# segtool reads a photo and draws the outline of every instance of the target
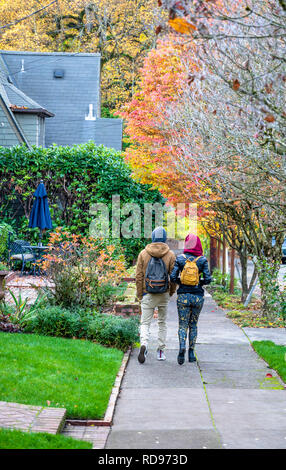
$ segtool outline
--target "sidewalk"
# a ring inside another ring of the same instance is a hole
[[[258,357],[251,347],[247,335],[226,316],[207,293],[203,310],[200,317],[198,327],[199,334],[196,350],[198,363],[185,363],[182,367],[177,364],[178,343],[177,334],[177,313],[175,299],[170,302],[168,318],[167,361],[161,362],[156,360],[156,345],[157,323],[153,321],[148,355],[145,364],[141,365],[137,361],[138,350],[134,350],[130,358],[115,411],[114,422],[106,444],[106,449],[145,449],[195,449],[199,448],[286,449],[286,389],[276,373],[267,367],[266,363]],[[267,373],[272,373],[273,379],[265,377]]]

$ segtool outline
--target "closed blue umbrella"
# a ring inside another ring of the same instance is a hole
[[[52,229],[52,224],[46,190],[42,180],[36,190],[34,194],[35,199],[30,216],[29,223],[29,228],[33,228],[37,227],[40,228],[40,238],[42,238],[42,231],[46,229]]]

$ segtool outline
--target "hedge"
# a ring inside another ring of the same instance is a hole
[[[82,233],[87,234],[92,217],[89,213],[90,206],[95,203],[106,203],[111,211],[112,195],[120,195],[122,205],[129,202],[139,203],[143,216],[144,203],[166,202],[159,192],[148,185],[138,183],[131,176],[131,169],[124,159],[122,153],[102,146],[96,146],[92,141],[88,143],[71,147],[52,146],[48,148],[34,147],[31,150],[24,146],[17,146],[10,148],[0,147],[0,220],[10,223],[17,221],[18,225],[17,230],[24,237],[34,235],[34,241],[38,235],[38,229],[28,229],[28,220],[33,202],[33,193],[42,178],[47,190],[54,226],[62,226],[74,233]],[[130,260],[134,257],[147,241],[143,239],[122,239],[122,243]]]

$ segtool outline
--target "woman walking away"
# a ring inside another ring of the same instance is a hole
[[[176,261],[170,277],[171,282],[179,284],[179,288],[177,292],[177,304],[179,320],[179,344],[180,348],[178,356],[178,362],[181,366],[185,361],[186,341],[189,329],[189,349],[188,354],[189,362],[197,361],[194,352],[197,335],[197,322],[204,303],[204,290],[202,286],[208,284],[212,281],[208,266],[208,261],[203,255],[202,245],[199,237],[193,234],[189,234],[185,240],[184,253],[176,257]]]

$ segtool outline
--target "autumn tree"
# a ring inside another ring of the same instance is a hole
[[[234,13],[231,1],[217,2],[159,2],[170,11],[167,26],[178,31],[177,44],[183,44],[183,53],[174,45],[170,53],[181,77],[168,97],[152,91],[152,84],[157,91],[157,80],[160,70],[149,74],[147,81],[143,73],[141,102],[137,103],[144,112],[148,108],[148,127],[143,125],[144,137],[136,105],[127,116],[128,124],[127,130],[137,144],[137,155],[132,154],[131,148],[127,155],[133,165],[135,174],[158,184],[157,173],[166,181],[160,189],[167,194],[189,196],[192,200],[211,207],[212,221],[226,231],[226,235],[241,237],[247,256],[252,256],[258,270],[265,314],[273,314],[277,307],[271,296],[276,290],[277,274],[281,258],[281,246],[285,233],[285,63],[283,52],[285,48],[285,11],[283,2],[274,2],[239,2]],[[142,149],[142,139],[149,150],[150,159],[147,168],[144,161],[138,158]],[[153,92],[154,106],[149,105],[149,90]],[[158,145],[154,152],[154,136],[159,136]],[[172,173],[181,177],[165,178]],[[169,152],[160,152],[160,145]],[[192,192],[183,191],[192,187]],[[274,236],[276,243],[271,243]]]
[[[285,152],[285,61],[282,54],[285,49],[286,13],[279,1],[271,3],[255,2],[243,12],[237,12],[237,16],[227,17],[225,12],[208,10],[203,23],[201,14],[196,40],[204,39],[197,48],[197,59],[199,63],[199,72],[193,74],[190,86],[186,86],[175,106],[166,109],[165,120],[168,124],[164,133],[170,136],[170,144],[177,147],[176,164],[193,180],[193,168],[201,168],[200,176],[208,190],[206,196],[217,214],[231,220],[236,229],[236,233],[241,233],[248,250],[256,265],[259,277],[265,314],[272,315],[277,311],[277,303],[273,302],[273,294],[276,290],[276,279],[281,260],[281,246],[286,233]],[[212,11],[212,21],[208,20]],[[273,237],[277,243],[272,243]]]

